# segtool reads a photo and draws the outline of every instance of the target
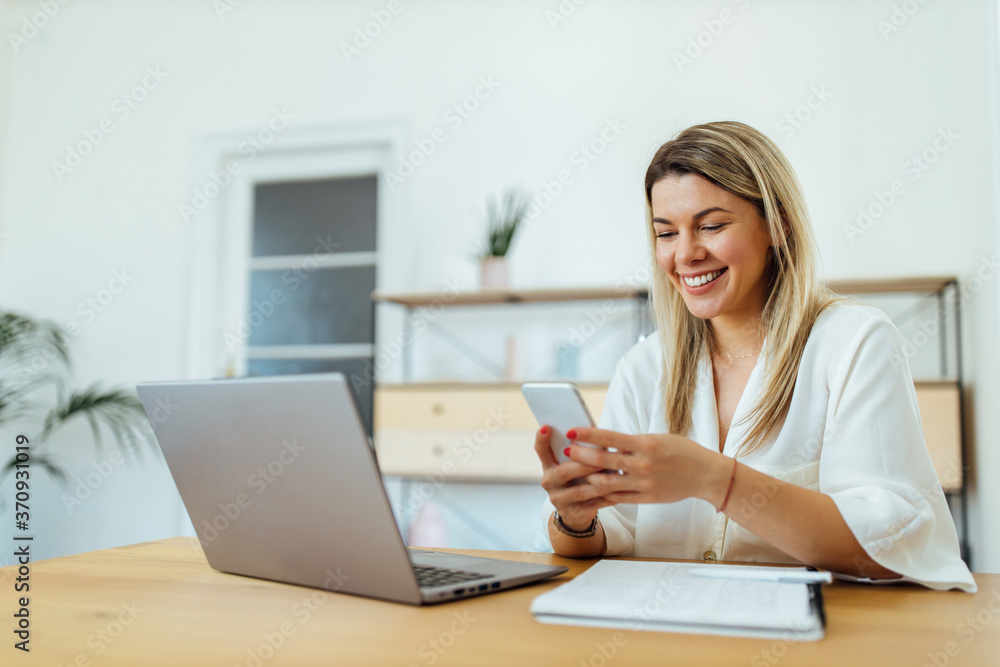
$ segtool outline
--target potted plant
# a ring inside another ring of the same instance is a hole
[[[67,387],[71,366],[66,332],[55,323],[8,311],[0,311],[0,424],[29,421],[36,424],[37,432],[28,434],[31,465],[45,470],[60,482],[65,482],[66,474],[51,451],[45,448],[50,436],[63,425],[75,418],[82,418],[89,423],[97,454],[102,450],[102,432],[110,433],[117,447],[133,459],[139,453],[136,427],[145,422],[145,414],[137,397],[133,392],[119,388],[101,389],[98,382],[82,390],[71,391]],[[3,468],[0,479],[10,472],[15,461],[12,457]]]
[[[481,285],[483,289],[502,289],[508,285],[508,267],[506,258],[515,235],[524,220],[529,202],[528,198],[516,189],[510,189],[498,200],[491,199],[487,201],[487,236],[485,246],[479,254],[481,275]]]

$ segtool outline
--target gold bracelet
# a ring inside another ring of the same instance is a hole
[[[559,532],[575,538],[585,538],[592,537],[596,535],[598,520],[596,514],[588,528],[583,531],[576,531],[569,528],[563,521],[559,515],[557,510],[553,514],[553,519],[555,526]]]

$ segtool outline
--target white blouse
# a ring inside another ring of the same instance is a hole
[[[788,483],[824,492],[833,499],[846,522],[871,559],[911,581],[936,589],[958,588],[975,592],[976,585],[961,556],[955,527],[926,447],[913,383],[898,330],[879,309],[854,304],[837,304],[826,309],[817,319],[805,347],[790,407],[782,427],[756,452],[739,458],[741,463]],[[746,530],[702,500],[688,499],[670,504],[633,504],[601,509],[598,514],[607,536],[607,555],[784,563],[797,563],[795,559]],[[628,434],[667,433],[660,339],[654,334],[628,351],[618,363],[598,427]],[[692,413],[693,425],[687,436],[710,450],[719,451],[719,429],[711,363],[705,358],[700,367]],[[750,427],[739,423],[762,390],[764,357],[760,355],[737,407],[723,453],[733,457]],[[766,502],[769,489],[765,486],[737,509],[748,514]]]

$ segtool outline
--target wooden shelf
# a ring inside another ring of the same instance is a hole
[[[371,299],[377,302],[389,302],[409,307],[415,307],[437,305],[456,306],[463,305],[482,305],[512,303],[530,303],[619,299],[631,299],[647,296],[647,287],[637,286],[617,288],[610,287],[531,289],[527,290],[487,290],[457,293],[438,292],[416,293],[393,293],[373,292]]]
[[[828,283],[831,289],[838,293],[849,294],[872,293],[937,293],[958,279],[953,276],[928,276],[926,277],[918,277],[867,279],[855,279],[833,280]]]
[[[547,302],[645,298],[648,294],[648,288],[644,286],[604,287],[488,290],[455,293],[439,292],[405,293],[372,292],[372,301],[398,304],[409,308],[437,305],[455,306],[470,305],[485,305],[511,303],[538,303]],[[850,294],[875,293],[937,293],[958,279],[953,276],[925,276],[919,277],[841,279],[829,281],[830,288],[837,293]]]
[[[401,391],[459,390],[463,389],[474,390],[498,390],[511,389],[519,391],[525,382],[569,382],[581,388],[606,389],[610,381],[583,381],[571,378],[561,379],[542,378],[526,379],[516,381],[476,381],[472,382],[457,380],[439,380],[415,382],[379,382],[377,387]]]

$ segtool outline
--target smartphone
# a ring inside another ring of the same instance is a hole
[[[564,434],[569,430],[576,427],[593,427],[594,423],[577,387],[571,383],[557,382],[548,383],[526,383],[522,385],[522,393],[540,426],[547,425],[552,429],[551,448],[557,461],[562,464],[570,459],[563,452],[571,444]],[[586,443],[576,443],[582,446],[593,446]]]

